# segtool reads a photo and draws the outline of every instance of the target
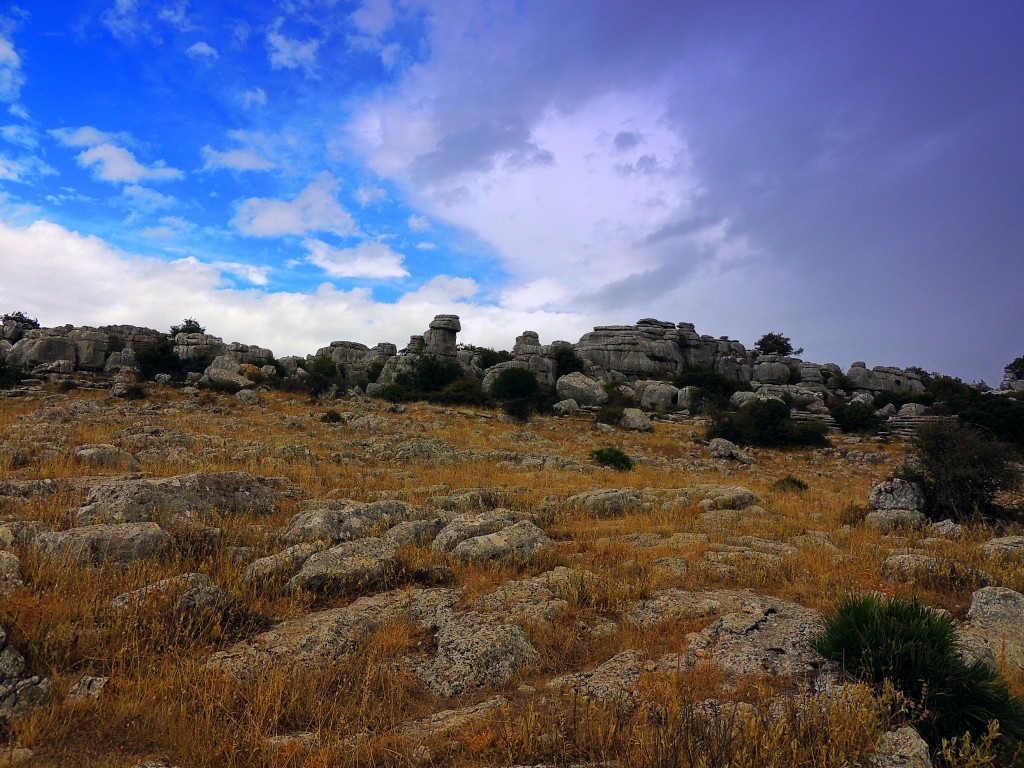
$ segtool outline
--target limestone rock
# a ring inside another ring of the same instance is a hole
[[[707,511],[718,510],[742,510],[758,503],[760,498],[753,492],[741,486],[712,486],[704,490],[700,506]]]
[[[988,557],[1007,557],[1020,558],[1024,557],[1024,536],[1004,536],[1006,537],[994,538],[981,545],[982,552]]]
[[[916,552],[901,552],[890,555],[883,563],[883,572],[887,579],[894,582],[907,582],[931,579],[952,582],[964,582],[976,585],[988,585],[992,578],[984,572],[949,558],[933,557]]]
[[[645,500],[642,493],[638,490],[630,488],[624,489],[597,489],[572,496],[566,501],[569,506],[595,517],[613,517],[647,510],[651,507]]]
[[[151,559],[165,554],[171,548],[171,537],[155,523],[150,522],[96,525],[70,529],[65,531],[40,533],[35,540],[35,544],[43,555],[55,560],[69,560],[83,566],[96,565],[104,561],[112,561],[123,565],[139,560]]]
[[[394,729],[395,733],[413,741],[420,741],[457,735],[472,727],[487,720],[508,707],[510,702],[502,696],[496,696],[474,705],[438,712],[424,718],[399,724]]]
[[[22,572],[20,560],[14,553],[5,551],[0,551],[0,597],[7,596],[23,586]]]
[[[500,508],[480,513],[459,515],[446,525],[433,541],[431,547],[434,552],[441,553],[452,551],[462,542],[475,537],[487,535],[508,527],[515,522],[515,514],[510,510]]]
[[[431,520],[411,520],[402,522],[390,528],[384,535],[385,539],[392,542],[397,546],[417,546],[422,547],[429,546],[443,529],[445,524],[439,517]]]
[[[536,553],[552,549],[553,543],[541,529],[530,521],[521,521],[495,532],[463,540],[450,553],[456,559],[464,561],[482,561],[509,557],[526,558]]]
[[[889,532],[903,528],[912,528],[916,529],[923,528],[926,522],[926,517],[922,512],[912,509],[884,509],[870,512],[864,517],[864,522],[867,527]]]
[[[176,514],[192,513],[207,521],[242,514],[264,516],[276,513],[276,504],[281,500],[283,483],[280,479],[255,477],[245,472],[199,472],[170,478],[107,481],[92,487],[77,517],[80,522],[106,522],[113,523],[150,521],[156,513]]]
[[[596,406],[605,404],[608,400],[608,396],[599,382],[579,372],[574,372],[560,377],[556,383],[556,392],[560,400],[572,399],[582,406]]]
[[[932,764],[928,745],[912,726],[904,726],[896,730],[885,733],[882,737],[875,753],[870,758],[870,768],[932,768]]]
[[[68,701],[93,701],[99,699],[106,684],[109,680],[109,677],[84,675],[69,689],[66,697]]]
[[[576,400],[570,398],[558,401],[553,407],[554,412],[559,415],[574,415],[580,412],[580,407]]]
[[[74,451],[74,457],[77,462],[90,467],[116,469],[128,472],[136,472],[141,468],[137,459],[129,453],[113,445],[104,444],[79,445]]]
[[[709,444],[709,452],[712,457],[730,460],[734,460],[744,464],[756,464],[755,460],[743,451],[735,444],[723,438],[713,438]]]
[[[298,571],[308,558],[314,554],[327,548],[327,544],[323,542],[304,542],[289,547],[276,554],[257,559],[248,565],[243,574],[243,579],[246,583],[257,584],[262,584],[280,579],[290,578],[294,573]]]
[[[13,720],[46,703],[50,694],[50,681],[46,678],[31,675],[24,658],[9,642],[8,633],[4,627],[0,627],[0,723],[9,723]]]
[[[124,610],[142,605],[152,601],[167,602],[167,607],[174,616],[185,619],[199,613],[216,610],[224,606],[228,599],[228,594],[213,583],[208,575],[200,573],[188,573],[180,576],[164,579],[132,592],[124,593],[114,598],[110,606],[115,610]]]
[[[344,543],[312,555],[304,562],[300,571],[288,583],[288,587],[316,591],[361,589],[382,582],[396,572],[400,563],[395,545],[380,538],[365,538]]]
[[[641,408],[663,412],[677,406],[679,389],[667,382],[654,380],[637,381],[636,389],[639,395]]]
[[[971,605],[967,615],[970,631],[975,633],[987,644],[995,658],[1004,658],[1013,669],[1024,670],[1024,595],[1010,589],[1001,587],[985,587],[972,594]]]
[[[634,431],[653,432],[654,426],[649,417],[641,410],[637,408],[625,408],[618,424],[620,428]]]
[[[873,509],[880,510],[896,509],[901,510],[921,510],[925,501],[919,488],[914,484],[901,479],[892,479],[872,484],[869,494],[868,503]]]
[[[564,691],[579,697],[603,704],[616,704],[630,710],[634,709],[640,702],[639,683],[647,661],[647,654],[639,650],[626,650],[609,659],[590,672],[575,673],[555,678],[548,682],[547,688]]]

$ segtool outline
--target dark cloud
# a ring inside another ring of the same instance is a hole
[[[637,131],[623,131],[616,134],[613,140],[613,146],[616,151],[623,152],[635,148],[641,144],[643,140],[642,134]]]
[[[433,184],[466,172],[485,171],[493,167],[499,155],[511,168],[521,168],[536,165],[549,165],[554,163],[553,155],[536,144],[532,139],[529,128],[519,121],[481,123],[456,130],[443,137],[434,150],[417,158],[411,168],[413,179],[419,183]]]

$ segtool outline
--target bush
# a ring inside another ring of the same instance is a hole
[[[620,471],[631,471],[634,467],[634,461],[630,456],[620,449],[616,447],[606,447],[593,450],[590,454],[590,458],[599,464]]]
[[[416,360],[411,371],[399,375],[395,382],[413,391],[422,395],[438,392],[449,384],[463,376],[462,370],[458,363],[442,361],[431,355],[422,355]]]
[[[799,355],[805,352],[803,348],[794,349],[790,338],[780,333],[772,332],[768,332],[761,337],[756,343],[753,350],[759,355],[767,355],[772,354],[786,356]]]
[[[611,383],[604,386],[604,390],[608,396],[608,401],[600,407],[595,418],[597,422],[614,426],[618,424],[623,415],[625,408],[633,406],[632,400],[620,390],[618,384]]]
[[[981,394],[978,390],[957,378],[946,376],[941,376],[933,379],[927,386],[926,391],[933,398],[933,402],[943,407],[948,414],[957,414],[969,407]]]
[[[40,325],[37,319],[31,318],[22,311],[15,311],[10,313],[6,313],[0,318],[0,322],[5,323],[13,323],[25,328],[38,329]]]
[[[340,413],[334,409],[330,409],[320,416],[320,423],[330,423],[328,424],[339,423],[342,421],[342,417]]]
[[[819,423],[798,423],[791,419],[789,407],[784,403],[773,400],[764,400],[750,403],[739,411],[725,416],[713,424],[708,434],[709,439],[720,437],[739,444],[769,447],[805,446],[827,446],[825,426]]]
[[[482,390],[481,382],[474,378],[463,377],[455,380],[443,387],[440,391],[429,396],[431,402],[448,405],[469,405],[479,406],[487,404],[487,399]]]
[[[0,389],[9,389],[17,386],[24,378],[19,370],[13,366],[7,365],[5,361],[0,360]]]
[[[523,423],[528,422],[530,418],[536,409],[536,401],[532,398],[516,398],[503,401],[501,406],[504,413],[515,421]]]
[[[333,360],[329,356],[319,355],[301,364],[304,369],[311,375],[331,379],[339,378],[344,378],[344,370]]]
[[[807,483],[791,475],[787,475],[775,482],[772,486],[774,490],[782,492],[805,492],[809,487]]]
[[[1024,380],[1024,356],[1021,356],[1010,362],[1006,367],[1011,372],[1016,375],[1018,379]]]
[[[1013,444],[1019,449],[1024,449],[1024,401],[1005,395],[982,395],[971,402],[959,415],[962,421],[975,425],[1000,440]]]
[[[206,356],[189,360],[181,359],[174,351],[174,345],[170,338],[162,337],[157,343],[141,346],[135,353],[137,366],[144,379],[152,379],[159,374],[169,374],[174,381],[183,381],[189,372],[203,372],[212,361]]]
[[[702,412],[708,412],[716,410],[725,410],[729,405],[729,399],[736,391],[750,391],[749,383],[736,381],[714,371],[696,366],[685,366],[673,384],[678,388],[690,386],[697,387],[693,400],[693,409]]]
[[[513,360],[514,356],[511,352],[505,351],[496,351],[490,348],[477,348],[475,352],[479,359],[479,368],[485,370],[499,363]]]
[[[832,409],[831,414],[844,433],[876,433],[882,425],[882,418],[877,415],[874,406],[859,401],[846,404],[841,404]]]
[[[376,383],[385,366],[385,362],[377,360],[379,361],[374,361],[368,364],[366,368],[366,373],[367,381],[371,383]]]
[[[172,338],[179,333],[194,333],[205,334],[206,330],[195,318],[185,318],[180,325],[173,325],[170,327],[169,334]]]
[[[990,722],[997,720],[1003,733],[1019,740],[1024,734],[1024,703],[1012,695],[1005,681],[982,661],[967,663],[961,655],[957,632],[952,620],[921,605],[917,601],[869,594],[861,597],[847,596],[840,601],[814,645],[822,655],[841,664],[846,672],[881,691],[886,680],[911,701],[919,705],[920,721],[915,723],[923,738],[936,750],[944,740],[958,737],[965,733],[980,737],[988,732]]]
[[[999,517],[1003,512],[997,504],[998,494],[1020,486],[1021,477],[1013,462],[1013,452],[1007,445],[996,440],[976,428],[953,419],[944,420],[920,426],[912,443],[909,462],[899,471],[901,477],[920,486],[924,496],[924,513],[936,521],[950,518],[956,521],[967,521],[977,517]]]
[[[394,403],[409,402],[418,399],[417,394],[407,387],[399,384],[390,384],[382,387],[374,391],[372,397]]]
[[[499,400],[506,400],[528,398],[533,398],[539,390],[539,384],[535,376],[528,369],[513,367],[501,371],[492,383],[490,391],[491,396]]]
[[[570,346],[561,345],[556,347],[553,353],[556,365],[556,369],[555,380],[570,373],[579,372],[586,373],[586,367],[585,361],[577,355],[575,349]]]

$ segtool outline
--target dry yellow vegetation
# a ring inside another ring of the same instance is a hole
[[[712,623],[713,615],[643,625],[628,618],[629,607],[662,589],[710,590],[743,588],[824,611],[845,591],[868,590],[911,596],[962,617],[976,584],[952,574],[912,583],[887,582],[882,565],[889,553],[927,534],[905,531],[902,543],[857,523],[871,482],[882,479],[902,461],[905,446],[834,436],[832,449],[754,452],[758,463],[750,467],[709,459],[706,446],[691,438],[692,422],[659,421],[654,433],[596,433],[586,419],[538,417],[526,425],[510,423],[492,411],[342,400],[317,405],[283,393],[264,393],[258,407],[215,392],[190,400],[169,387],[127,404],[96,391],[51,392],[36,398],[0,399],[0,481],[75,480],[10,505],[12,497],[0,497],[6,519],[35,520],[56,530],[67,528],[88,487],[82,478],[120,472],[81,466],[73,449],[84,444],[125,445],[134,428],[175,437],[175,450],[134,451],[148,477],[168,477],[196,471],[238,471],[287,479],[296,491],[269,518],[224,517],[217,535],[168,526],[176,540],[169,555],[124,566],[106,563],[89,569],[47,558],[16,540],[25,585],[0,599],[0,621],[34,673],[52,681],[50,702],[8,726],[8,746],[33,751],[24,765],[121,768],[156,759],[178,766],[488,766],[616,760],[620,766],[862,766],[886,726],[890,707],[857,686],[834,698],[794,693],[768,675],[728,682],[712,664],[671,674],[643,673],[644,707],[558,694],[545,685],[556,676],[592,669],[625,650],[643,651],[650,659],[686,651],[687,635]],[[568,610],[552,623],[517,617],[539,655],[536,664],[499,688],[441,699],[398,662],[435,641],[413,621],[394,621],[365,640],[358,652],[329,666],[273,665],[251,679],[237,680],[207,666],[210,656],[283,620],[349,604],[358,594],[294,592],[279,584],[255,586],[242,577],[253,558],[284,548],[273,536],[299,508],[301,498],[399,499],[415,505],[466,489],[487,489],[511,510],[529,514],[555,543],[550,551],[522,560],[467,564],[426,548],[402,547],[400,568],[382,588],[441,585],[458,589],[466,606],[507,583],[566,566],[596,574],[567,591]],[[119,613],[109,607],[115,596],[191,571],[203,573],[232,596],[227,610],[193,622],[174,617],[156,600]],[[986,562],[977,546],[993,532],[979,529],[939,545],[951,562],[985,569],[998,585],[1024,591],[1024,573],[1010,561]],[[757,494],[761,511],[708,518],[697,497],[680,502],[680,490],[707,485],[742,486]],[[598,518],[566,503],[572,495],[601,488],[637,488],[652,505]],[[497,694],[511,702],[455,728],[412,738],[401,726],[436,713],[491,700]],[[595,466],[588,455],[600,445],[617,445],[638,461],[634,471],[623,473]],[[438,438],[455,450],[438,458],[407,458],[385,448]],[[97,700],[69,701],[65,695],[85,674],[110,678]],[[743,557],[743,536],[787,546],[771,557]],[[774,483],[790,475],[808,483],[807,491],[778,490]],[[849,449],[879,454],[874,464],[843,457]],[[320,421],[327,407],[343,414],[338,424]],[[714,718],[700,715],[710,698],[721,705]],[[677,558],[689,567],[665,568],[665,558]],[[608,629],[583,635],[580,622]]]

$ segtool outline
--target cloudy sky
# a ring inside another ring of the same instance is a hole
[[[263,344],[279,355],[309,353],[335,339],[404,342],[439,312],[461,315],[464,341],[508,349],[522,330],[573,341],[596,324],[632,323],[643,317],[695,323],[699,332],[736,338],[750,346],[766,330],[784,332],[816,362],[912,365],[996,383],[1006,362],[1024,353],[1024,44],[1024,5],[1019,2],[753,2],[657,0],[86,0],[36,0],[1,7],[0,56],[0,311],[23,310],[46,325],[130,323],[164,329],[190,315],[227,340]]]

